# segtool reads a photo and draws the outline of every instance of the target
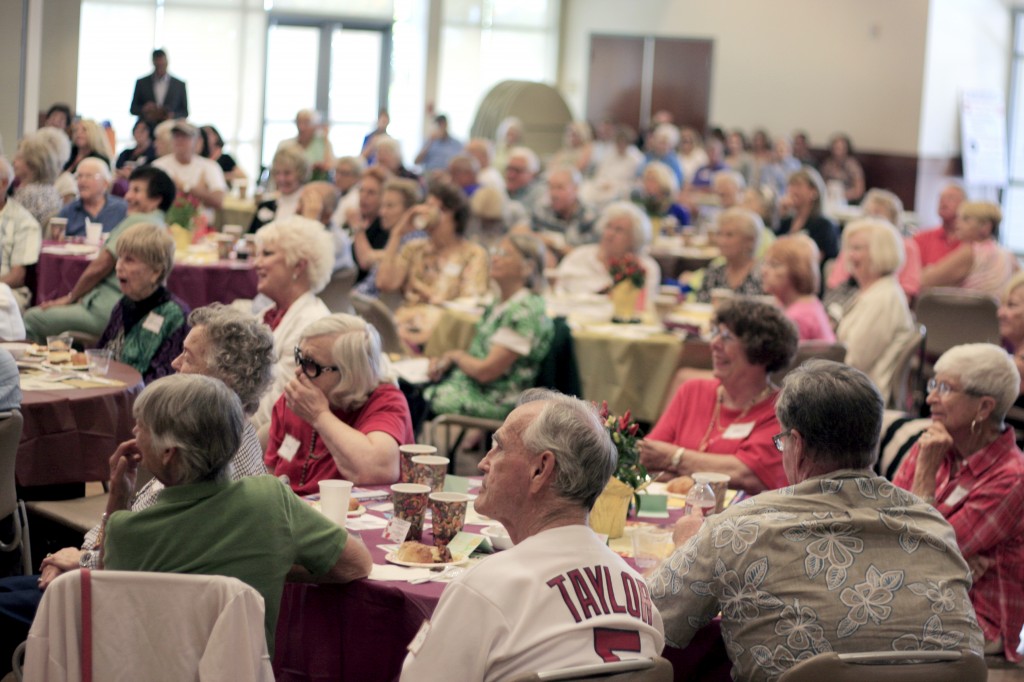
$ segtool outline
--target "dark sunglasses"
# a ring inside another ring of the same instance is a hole
[[[301,368],[304,375],[311,379],[315,379],[325,372],[338,372],[341,370],[336,366],[325,366],[321,365],[314,360],[303,355],[299,347],[297,345],[294,349],[294,360],[296,365]]]

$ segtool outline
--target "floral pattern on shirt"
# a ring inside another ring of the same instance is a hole
[[[752,497],[708,518],[698,535],[679,548],[648,579],[653,600],[663,616],[667,641],[682,648],[713,615],[722,613],[722,637],[733,664],[734,679],[773,682],[798,662],[823,652],[922,649],[968,649],[981,653],[983,639],[967,595],[970,579],[966,563],[955,549],[956,537],[934,508],[867,471],[845,470]]]

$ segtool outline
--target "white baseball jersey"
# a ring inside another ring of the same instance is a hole
[[[412,642],[403,667],[402,680],[448,682],[456,670],[460,679],[499,682],[523,673],[622,660],[656,657],[664,646],[662,617],[653,605],[644,579],[584,525],[554,528],[528,538],[513,548],[490,557],[448,585],[431,619]]]

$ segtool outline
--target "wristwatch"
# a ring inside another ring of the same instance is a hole
[[[94,550],[84,550],[80,552],[79,564],[80,568],[90,568],[94,565],[93,561],[94,555]]]
[[[672,456],[670,462],[670,468],[673,470],[677,470],[680,463],[685,452],[685,447],[680,447],[675,450]]]

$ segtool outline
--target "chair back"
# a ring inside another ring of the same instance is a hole
[[[791,362],[787,367],[772,373],[771,377],[774,384],[780,385],[787,374],[798,367],[807,360],[814,358],[843,362],[846,355],[846,348],[844,344],[837,342],[833,343],[819,340],[801,341]]]
[[[926,348],[927,360],[932,363],[947,350],[960,344],[980,342],[1000,343],[997,315],[998,301],[992,295],[955,288],[932,288],[922,293],[916,307],[916,319],[927,328]]]
[[[779,678],[779,682],[819,682],[824,679],[833,682],[920,682],[986,682],[988,673],[984,659],[976,653],[967,651],[880,651],[852,654],[823,653],[801,662],[790,669]]]
[[[565,317],[560,316],[553,319],[554,333],[550,350],[540,364],[535,384],[536,387],[554,389],[566,395],[578,396],[582,394],[581,382],[575,355],[572,334]]]
[[[381,338],[382,350],[386,353],[404,356],[408,354],[405,345],[400,339],[394,317],[390,309],[380,301],[366,296],[360,293],[355,292],[350,295],[351,303],[357,314],[376,328]]]
[[[64,573],[47,588],[28,636],[24,668],[26,681],[60,679],[81,680],[83,657],[92,656],[91,677],[97,681],[230,679],[268,681],[274,680],[266,643],[263,600],[257,591],[233,577],[125,571],[81,571]],[[88,655],[81,643],[91,641]],[[87,596],[90,608],[82,609]]]
[[[669,661],[661,657],[653,659],[625,660],[608,663],[579,666],[555,670],[524,674],[511,678],[510,682],[546,682],[551,681],[590,682],[670,682],[673,678],[673,668]]]
[[[915,325],[915,327],[903,333],[893,342],[901,345],[895,360],[892,380],[890,384],[890,394],[887,398],[887,407],[897,410],[915,412],[918,405],[921,374],[925,358],[925,346],[928,332],[924,325]]]
[[[27,512],[24,503],[17,498],[16,483],[16,462],[23,424],[21,411],[16,409],[9,412],[0,413],[0,520],[13,516],[12,531],[13,535],[9,542],[0,537],[0,552],[11,552],[20,548],[23,575],[32,575],[32,565]]]
[[[332,313],[353,313],[353,308],[350,298],[350,293],[358,275],[358,270],[354,267],[347,267],[334,272],[328,284],[318,295]]]

